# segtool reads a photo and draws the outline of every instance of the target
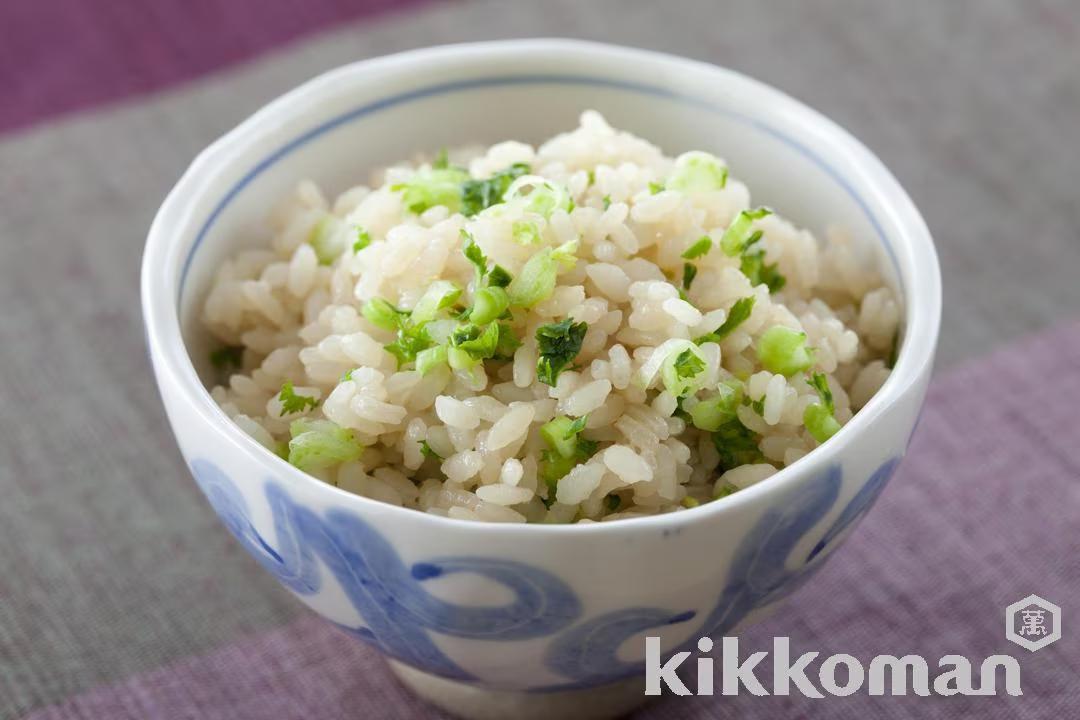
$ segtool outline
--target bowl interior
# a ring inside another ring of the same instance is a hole
[[[413,60],[351,66],[317,80],[268,107],[210,150],[203,162],[201,186],[188,206],[190,230],[177,245],[177,286],[182,334],[200,377],[211,378],[207,357],[211,342],[199,326],[200,307],[219,263],[240,248],[264,245],[269,239],[266,218],[274,203],[304,178],[315,179],[329,198],[353,185],[367,182],[372,169],[441,148],[513,139],[533,143],[575,127],[583,109],[597,109],[616,128],[628,130],[658,145],[670,156],[691,149],[704,149],[727,159],[733,175],[748,184],[754,204],[767,204],[821,238],[830,224],[847,228],[867,263],[873,263],[902,299],[910,282],[901,227],[888,214],[884,199],[867,184],[863,169],[835,141],[838,130],[798,103],[741,76],[693,63],[640,53],[637,63],[571,57],[574,53],[550,53],[500,62],[495,51],[414,55]]]

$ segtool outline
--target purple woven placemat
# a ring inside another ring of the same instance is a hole
[[[310,33],[345,21],[421,4],[426,0],[304,0],[300,2],[267,2],[260,0],[106,0],[5,0],[0,6],[0,84],[4,89],[4,100],[0,104],[0,132],[24,126],[45,117],[88,107],[169,86],[246,59]]]
[[[866,663],[876,654],[921,654],[931,662],[949,653],[977,660],[995,653],[1011,654],[1021,661],[1023,697],[895,697],[873,698],[863,693],[824,701],[800,697],[669,698],[643,709],[641,718],[734,718],[787,716],[805,718],[1072,718],[1080,706],[1080,634],[1069,630],[1080,589],[1080,565],[1076,558],[1076,523],[1080,513],[1080,444],[1075,422],[1080,394],[1080,324],[1022,340],[1010,348],[947,374],[935,382],[908,457],[873,511],[815,580],[791,598],[784,611],[742,634],[743,654],[770,647],[772,635],[790,636],[793,652],[850,653]],[[433,714],[397,684],[375,651],[308,614],[292,625],[243,639],[219,649],[91,691],[29,716],[35,720],[83,718],[143,719],[191,717],[210,718],[414,718]],[[1064,608],[1065,638],[1033,654],[1005,640],[1004,608],[1034,592]]]

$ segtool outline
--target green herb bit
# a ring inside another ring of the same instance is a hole
[[[494,357],[497,351],[502,332],[498,324],[492,323],[483,328],[475,324],[470,323],[459,326],[452,334],[450,340],[451,348],[467,353],[472,360],[482,360]]]
[[[576,262],[575,253],[578,247],[578,241],[573,240],[553,249],[549,247],[537,252],[526,262],[521,271],[507,287],[511,304],[520,307],[531,307],[551,296],[556,284],[559,270],[563,267],[572,267]]]
[[[495,358],[509,360],[513,358],[515,351],[523,344],[506,323],[497,323],[499,334],[494,356]]]
[[[372,240],[370,233],[366,230],[362,228],[357,228],[357,235],[352,247],[353,252],[357,253],[366,248],[371,244]]]
[[[730,495],[738,491],[740,489],[731,483],[726,483],[714,492],[714,499],[719,499]]]
[[[751,228],[754,220],[760,219],[772,214],[772,210],[766,207],[759,207],[755,209],[741,211],[735,219],[723,233],[720,243],[721,248],[726,255],[733,257],[740,256],[748,244],[751,236]]]
[[[720,467],[725,471],[741,465],[756,463],[764,459],[758,447],[758,436],[737,420],[726,423],[713,433],[712,439],[715,447],[720,456]]]
[[[740,270],[749,280],[753,286],[765,283],[770,293],[778,292],[786,283],[786,278],[779,272],[777,263],[765,263],[765,250],[759,247],[755,249],[751,249],[753,245],[759,241],[762,236],[762,231],[758,230],[751,235],[746,244],[740,263]]]
[[[279,415],[282,417],[286,415],[303,412],[304,410],[309,408],[313,409],[318,405],[319,401],[314,397],[296,394],[292,381],[286,381],[281,388],[278,398],[281,403],[281,409]]]
[[[559,322],[543,325],[538,328],[535,335],[539,352],[537,367],[537,376],[539,381],[551,386],[555,386],[559,375],[576,357],[580,351],[588,327],[586,322],[574,323],[572,319],[568,318]]]
[[[487,280],[489,286],[503,288],[509,286],[514,277],[504,268],[501,265],[495,264],[488,273]]]
[[[395,331],[402,327],[409,314],[408,312],[399,310],[385,299],[376,297],[369,300],[361,307],[361,315],[373,325],[381,329],[389,331]]]
[[[665,189],[664,184],[656,181],[650,181],[648,184],[648,188],[651,195],[655,195],[661,192]]]
[[[676,159],[674,170],[666,183],[666,188],[681,192],[704,192],[720,190],[725,187],[728,175],[728,169],[719,158],[707,153],[699,151],[691,151],[683,154]]]
[[[682,253],[681,257],[685,259],[695,259],[707,254],[712,247],[712,239],[707,235],[700,238]]]
[[[595,454],[598,448],[598,443],[579,437],[588,419],[584,416],[573,420],[564,416],[559,416],[542,426],[540,430],[541,436],[549,448],[541,453],[540,476],[547,486],[549,500],[553,500],[556,494],[558,481],[577,465],[587,460]]]
[[[686,349],[679,354],[674,361],[673,368],[677,377],[683,379],[694,377],[705,370],[705,362],[700,358],[698,354],[691,349]]]
[[[401,192],[403,201],[407,209],[411,212],[419,214],[432,207],[445,206],[453,213],[461,209],[463,192],[462,187],[469,179],[468,172],[460,168],[433,168],[429,170],[418,172],[406,182],[395,184],[390,189],[395,192]]]
[[[764,368],[771,372],[789,376],[806,370],[813,365],[813,350],[806,346],[806,334],[778,324],[766,330],[759,339],[757,345],[757,355]]]
[[[605,211],[610,208],[611,202],[611,195],[606,195],[602,197],[603,208]]]
[[[469,320],[475,324],[482,325],[489,323],[501,317],[509,307],[509,297],[506,291],[501,287],[485,287],[476,291],[472,308],[469,315]]]
[[[336,464],[353,461],[360,458],[364,449],[351,430],[341,427],[330,421],[303,418],[293,421],[290,425],[291,439],[288,444],[287,459],[289,463],[302,470],[309,472],[329,467]]]
[[[320,264],[329,266],[344,251],[347,240],[342,230],[342,222],[335,216],[328,214],[318,220],[308,234],[307,241],[313,248]]]
[[[808,382],[818,395],[821,402],[808,405],[804,411],[803,420],[804,425],[817,442],[824,442],[837,432],[841,426],[835,418],[835,409],[833,397],[826,376],[822,373],[813,373]]]
[[[415,368],[423,377],[436,368],[447,364],[448,360],[448,348],[444,345],[438,345],[418,351],[415,357]]]
[[[622,498],[618,495],[614,493],[609,493],[604,499],[604,503],[605,507],[609,513],[617,511],[622,502]]]
[[[702,504],[697,499],[690,496],[685,496],[681,502],[681,505],[685,508],[689,509],[700,506]]]
[[[742,385],[737,381],[731,380],[718,385],[717,394],[703,399],[690,408],[689,413],[690,421],[695,427],[708,432],[714,432],[724,425],[737,419],[737,409],[743,396]]]
[[[700,338],[695,341],[699,344],[706,342],[712,342],[719,343],[750,317],[756,300],[756,296],[749,296],[738,300],[733,305],[724,321],[716,331]]]
[[[528,220],[517,220],[512,225],[512,237],[515,242],[522,245],[535,245],[540,243],[542,238],[538,227],[536,223]]]
[[[423,440],[420,444],[420,449],[421,453],[425,458],[441,460],[445,459],[431,448],[427,440]]]
[[[431,166],[435,169],[447,169],[449,165],[448,151],[445,147],[440,149]]]
[[[242,367],[243,353],[245,349],[241,346],[225,346],[213,351],[209,355],[209,359],[211,363],[216,369],[221,370],[234,369]]]
[[[502,201],[508,189],[515,179],[530,172],[530,166],[524,163],[516,163],[484,180],[467,180],[461,187],[461,212],[465,215],[470,217],[489,207]]]
[[[412,323],[423,323],[435,319],[441,310],[451,307],[460,297],[462,290],[455,284],[449,281],[437,280],[430,284],[425,292],[416,303],[411,313]]]
[[[415,325],[404,323],[399,330],[397,339],[393,342],[384,346],[385,350],[390,353],[397,359],[399,367],[416,360],[418,353],[433,346],[434,344],[426,329],[425,324]]]
[[[683,290],[688,291],[696,276],[698,271],[696,266],[690,263],[684,263],[682,284]]]

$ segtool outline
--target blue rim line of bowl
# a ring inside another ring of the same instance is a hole
[[[588,76],[552,74],[492,76],[434,85],[386,97],[357,107],[340,114],[301,134],[261,160],[228,190],[211,212],[201,227],[185,259],[177,289],[177,304],[182,300],[188,274],[196,253],[217,219],[246,186],[280,160],[306,144],[335,129],[363,117],[389,108],[430,97],[457,91],[500,86],[548,84],[582,85],[631,91],[677,101],[725,116],[769,134],[800,153],[829,175],[858,205],[870,223],[893,266],[901,295],[906,305],[907,299],[903,276],[894,250],[876,217],[862,197],[842,174],[805,145],[761,120],[702,99],[649,84]]]

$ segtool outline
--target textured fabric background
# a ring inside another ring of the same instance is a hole
[[[643,717],[1066,717],[1080,715],[1078,635],[1068,630],[1080,596],[1078,561],[1080,354],[1080,251],[1080,5],[1072,1],[840,2],[579,1],[412,3],[388,13],[392,2],[312,0],[303,12],[256,0],[181,2],[13,0],[0,6],[0,194],[0,369],[0,717],[98,718],[201,717],[415,717],[427,711],[404,696],[372,653],[314,620],[247,557],[222,529],[191,481],[165,424],[142,344],[136,280],[143,239],[157,205],[196,152],[266,101],[318,72],[351,60],[439,42],[564,34],[659,49],[727,65],[772,83],[838,120],[881,156],[912,194],[935,234],[945,276],[946,305],[937,384],[908,459],[878,506],[827,569],[793,599],[789,611],[748,633],[747,642],[788,634],[796,648],[871,654],[905,649],[934,657],[950,651],[976,656],[1011,650],[1000,630],[1003,607],[1033,591],[1064,606],[1066,638],[1051,648],[1022,657],[1026,695],[1015,700],[876,701],[863,697],[824,701],[678,700],[652,707]]]

